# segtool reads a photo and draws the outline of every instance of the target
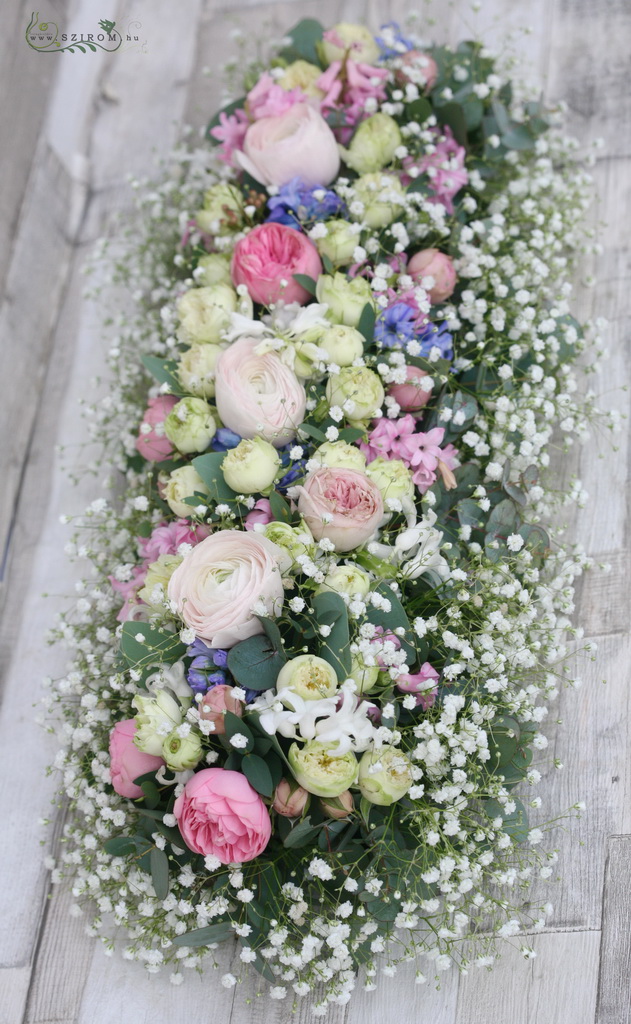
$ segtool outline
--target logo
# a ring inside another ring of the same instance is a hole
[[[95,31],[86,33],[80,32],[60,32],[58,25],[54,22],[40,21],[40,13],[33,13],[25,34],[27,44],[33,49],[42,53],[80,52],[82,53],[102,51],[111,52],[135,49],[146,50],[146,42],[141,42],[140,37],[137,33],[142,25],[138,22],[130,21],[125,32],[120,31],[116,26],[116,22],[105,19],[100,20]]]

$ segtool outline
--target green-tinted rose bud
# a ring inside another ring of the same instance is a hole
[[[354,262],[353,257],[355,249],[359,243],[359,226],[340,219],[333,219],[326,222],[327,234],[314,240],[320,256],[327,256],[335,266],[343,266]]]
[[[331,591],[362,598],[368,594],[371,584],[371,578],[367,572],[353,564],[343,564],[337,566],[326,575],[323,583],[318,586],[316,593]]]
[[[351,23],[344,22],[335,24],[330,31],[331,36],[336,36],[342,44],[342,48],[336,43],[325,38],[322,43],[322,52],[327,65],[337,60],[343,60],[345,56],[354,61],[374,65],[380,57],[380,51],[378,45],[369,29],[362,25]]]
[[[362,795],[372,803],[387,806],[402,798],[408,791],[412,783],[412,778],[409,759],[402,751],[392,746],[384,746],[378,749],[366,751],[361,758],[359,766],[359,785]]]
[[[179,736],[176,728],[165,738],[162,748],[162,753],[168,769],[175,772],[180,772],[192,769],[200,762],[203,753],[200,735],[191,730],[186,737]]]
[[[368,304],[374,308],[375,304],[369,282],[363,278],[359,277],[348,279],[341,272],[334,275],[320,275],[316,288],[316,294],[318,302],[327,304],[328,308],[326,316],[332,323],[343,324],[352,327],[357,327],[365,305]]]
[[[241,440],[237,446],[227,452],[221,466],[225,481],[237,494],[267,493],[271,488],[281,462],[276,449],[267,441],[259,437]]]
[[[320,465],[332,468],[346,468],[364,472],[366,468],[366,457],[356,446],[343,441],[325,442],[316,449],[312,456],[312,460]]]
[[[265,525],[263,532],[266,537],[278,546],[286,550],[292,562],[291,568],[298,568],[297,558],[302,556],[306,556],[312,559],[316,554],[315,542],[307,525],[302,520],[299,526],[293,527],[286,523],[273,521]]]
[[[185,397],[176,404],[164,421],[164,432],[173,445],[183,454],[188,454],[205,451],[216,431],[216,425],[212,415],[210,407],[206,401],[200,398],[192,397]]]
[[[394,174],[376,173],[363,175],[354,182],[356,198],[364,204],[364,212],[357,215],[357,219],[362,221],[371,228],[376,229],[387,226],[397,219],[403,211],[405,192],[398,178]]]
[[[375,372],[366,367],[343,367],[338,374],[332,374],[329,378],[326,385],[326,397],[330,407],[337,406],[343,409],[347,419],[352,423],[360,423],[373,418],[381,407],[385,397],[384,389],[380,377]]]
[[[244,200],[241,190],[232,184],[220,183],[209,188],[204,195],[203,209],[196,211],[195,219],[200,230],[212,235],[225,235],[238,231],[243,226]]]
[[[182,556],[171,554],[162,554],[155,562],[151,563],[148,567],[144,585],[138,594],[141,600],[151,607],[162,608],[166,597],[168,583],[175,569],[182,562]]]
[[[353,796],[349,790],[347,790],[335,798],[330,798],[333,802],[321,801],[322,808],[327,816],[339,820],[347,819],[354,811],[354,803]]]
[[[302,788],[315,795],[326,797],[337,797],[355,782],[358,765],[355,755],[351,752],[341,756],[335,756],[327,744],[312,740],[301,746],[293,742],[288,754],[288,760],[295,779]]]
[[[389,460],[382,457],[377,457],[367,466],[366,473],[378,487],[384,500],[384,507],[388,509],[387,503],[388,499],[399,500],[406,498],[414,498],[414,485],[411,472],[405,465],[402,460],[396,459]]]
[[[358,694],[364,694],[372,692],[379,680],[380,673],[378,665],[371,666],[366,665],[361,657],[353,654],[351,658],[351,665],[350,676],[356,684]]]
[[[198,262],[198,266],[194,275],[198,286],[210,286],[218,284],[223,284],[232,285],[232,280],[230,270],[230,260],[225,256],[219,253],[214,253],[201,256]]]
[[[182,708],[178,701],[165,690],[161,690],[153,697],[137,695],[132,699],[132,706],[138,711],[135,717],[136,727],[136,732],[134,736],[134,744],[143,752],[157,756],[162,756],[162,748],[165,737],[182,722]]]
[[[222,334],[230,324],[232,313],[238,310],[240,303],[236,291],[229,284],[217,284],[210,287],[201,287],[190,289],[181,296],[177,304],[177,311],[180,322],[178,333],[179,339],[186,344],[205,343],[220,343]]]
[[[192,465],[186,465],[172,471],[167,479],[162,481],[163,487],[163,497],[175,515],[182,518],[190,517],[193,513],[194,507],[185,503],[184,499],[199,494],[203,496],[199,498],[199,503],[203,505],[210,495],[206,485]]]
[[[326,351],[331,361],[340,367],[349,366],[358,358],[363,355],[364,345],[364,337],[354,328],[340,324],[323,331],[318,343],[320,347]]]
[[[401,145],[401,136],[399,128],[395,120],[387,114],[378,112],[360,123],[347,149],[339,145],[340,152],[346,165],[361,175],[380,171],[393,160],[396,149]]]
[[[289,687],[299,696],[305,700],[316,700],[332,696],[338,691],[338,681],[336,672],[325,660],[314,655],[307,654],[298,656],[287,662],[280,671],[276,683],[276,689],[278,693]]]
[[[276,82],[285,90],[290,91],[295,88],[299,88],[305,95],[319,99],[324,95],[323,91],[315,84],[322,74],[321,68],[307,61],[300,59],[288,65],[283,74]]]
[[[218,344],[195,344],[181,355],[177,369],[177,376],[183,388],[192,395],[202,398],[209,398],[215,395],[215,366],[222,349]]]

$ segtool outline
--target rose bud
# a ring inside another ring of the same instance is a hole
[[[294,818],[300,816],[306,809],[310,800],[310,795],[304,788],[294,785],[292,789],[292,783],[282,778],[276,789],[274,799],[272,806],[275,811],[282,816]]]

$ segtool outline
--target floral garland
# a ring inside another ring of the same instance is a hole
[[[558,131],[559,113],[517,96],[480,43],[428,48],[390,23],[376,38],[363,26],[302,21],[265,68],[250,73],[246,96],[225,108],[208,126],[212,147],[176,155],[176,169],[159,186],[140,188],[141,229],[135,227],[128,256],[115,258],[112,280],[133,295],[138,312],[121,320],[110,356],[116,383],[95,411],[96,434],[128,488],[115,508],[100,498],[86,512],[70,550],[95,566],[75,607],[53,633],[75,652],[71,672],[56,683],[50,703],[64,712],[64,746],[56,760],[73,813],[55,879],[74,874],[75,913],[92,908],[91,932],[111,945],[111,925],[125,925],[130,938],[123,954],[154,972],[169,964],[174,984],[231,936],[240,938],[240,965],[252,964],[270,981],[272,998],[302,996],[321,985],[316,1015],[349,998],[361,967],[367,989],[402,960],[425,956],[428,972],[492,963],[498,936],[516,936],[525,957],[534,955],[526,935],[543,927],[550,909],[528,893],[533,879],[550,874],[557,855],[541,845],[551,823],[529,823],[546,739],[540,728],[561,685],[573,682],[566,665],[574,580],[589,562],[542,527],[559,507],[582,501],[579,482],[564,494],[538,482],[559,429],[566,445],[585,437],[596,414],[592,397],[578,398],[572,362],[599,338],[570,316],[568,275],[576,255],[592,246],[580,227],[590,180],[576,145]]]

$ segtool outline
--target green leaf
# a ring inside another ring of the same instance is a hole
[[[339,681],[346,679],[349,675],[351,667],[351,655],[349,645],[349,628],[347,607],[338,593],[324,592],[315,596],[312,603],[316,620],[319,625],[331,626],[331,631],[327,637],[320,636],[320,644],[319,655],[335,669]]]
[[[462,104],[462,108],[464,115],[466,127],[468,131],[472,131],[479,127],[482,122],[484,111],[484,105],[480,99],[473,95],[467,97]]]
[[[320,443],[324,443],[326,440],[326,435],[321,429],[310,423],[304,422],[298,428],[298,433],[304,433]]]
[[[280,630],[276,622],[272,619],[263,616],[257,615],[257,617],[263,626],[265,634],[270,642],[274,647],[276,651],[283,653],[283,645]]]
[[[149,355],[143,355],[141,358],[145,367],[152,376],[161,384],[168,384],[173,394],[184,394],[180,383],[175,374],[178,363],[174,360],[161,358]]]
[[[208,124],[206,130],[206,137],[211,144],[216,146],[221,144],[219,140],[214,138],[210,133],[212,129],[220,125],[220,117],[222,113],[229,117],[232,114],[238,109],[243,109],[247,98],[243,96],[227,105],[212,118]]]
[[[339,431],[339,439],[348,443],[352,443],[361,438],[366,434],[366,431],[357,427],[346,427]]]
[[[523,538],[526,546],[537,555],[544,555],[550,550],[550,538],[546,531],[539,525],[523,524],[518,531]]]
[[[497,504],[492,510],[488,520],[487,526],[489,531],[493,536],[505,538],[514,531],[517,524],[517,515],[514,503],[509,499],[504,499]]]
[[[433,113],[433,109],[429,101],[425,97],[420,97],[407,105],[405,112],[406,121],[417,121],[420,125],[429,118]]]
[[[120,647],[121,652],[128,665],[133,668],[145,668],[156,663],[162,663],[173,664],[183,656],[186,650],[186,645],[181,643],[178,634],[155,628],[147,623],[130,621],[123,624]]]
[[[316,65],[320,64],[317,44],[321,43],[323,36],[323,27],[316,19],[306,18],[300,21],[287,35],[290,40],[289,45],[279,52],[279,56],[288,62],[292,62],[301,59]]]
[[[284,652],[275,649],[267,636],[257,635],[239,643],[229,650],[227,666],[229,670],[238,682],[247,688],[259,691],[267,690],[275,686],[278,675],[286,660]]]
[[[535,139],[527,126],[525,125],[512,122],[511,126],[507,131],[502,133],[501,138],[502,144],[509,149],[524,150],[534,148],[535,143]]]
[[[168,858],[164,851],[156,848],[151,850],[150,858],[152,882],[157,898],[161,900],[165,899],[169,891],[169,869]]]
[[[272,796],[274,789],[271,773],[265,761],[260,757],[255,754],[248,754],[243,758],[241,769],[252,787],[263,796],[268,798]]]
[[[198,948],[225,941],[234,935],[234,932],[230,922],[225,921],[213,924],[202,928],[196,929],[181,935],[175,936],[173,940],[174,945],[194,948]]]
[[[484,802],[484,807],[485,811],[491,819],[498,817],[503,818],[503,831],[510,835],[513,840],[519,843],[524,843],[527,839],[529,827],[528,820],[528,815],[525,807],[521,800],[511,797],[516,804],[516,810],[507,815],[505,810],[499,802],[495,800],[488,800]]]
[[[322,260],[323,266],[325,273],[333,276],[335,272],[335,268],[331,260],[325,252],[322,256]]]
[[[254,744],[254,738],[249,728],[241,717],[227,710],[223,719],[225,734],[228,740],[237,735],[241,735],[245,737],[247,741],[247,747],[237,749],[237,753],[241,753],[252,749]]]
[[[138,846],[138,841],[136,837],[126,836],[118,836],[107,839],[102,846],[105,852],[113,856],[122,857],[136,853]]]
[[[459,103],[448,102],[447,104],[435,108],[434,112],[440,125],[446,125],[451,128],[454,137],[459,144],[465,146],[467,145],[467,125],[465,115],[462,107]]]
[[[490,758],[486,763],[491,772],[502,772],[502,766],[509,764],[516,755],[520,738],[520,726],[516,719],[504,715],[495,717],[490,725],[488,735]]]
[[[235,502],[236,494],[225,481],[221,467],[226,454],[225,452],[214,452],[199,456],[192,460],[192,464],[207,487],[212,501],[217,503]]]
[[[146,780],[139,784],[145,796],[145,801],[148,808],[153,809],[157,807],[160,801],[160,794],[154,781]]]
[[[274,489],[270,494],[269,498],[272,514],[275,520],[281,522],[290,523],[292,519],[292,513],[289,505],[282,495]]]
[[[311,295],[315,297],[316,295],[316,281],[308,275],[298,273],[292,275],[295,281]]]
[[[476,528],[480,527],[483,516],[479,505],[476,501],[467,498],[458,502],[456,509],[459,521],[462,526],[470,526]]]
[[[323,825],[312,826],[310,816],[308,816],[293,827],[285,839],[283,845],[287,848],[298,848],[306,845],[314,838]]]
[[[365,339],[368,344],[372,343],[374,336],[374,331],[376,319],[376,313],[372,304],[366,303],[363,309],[357,326],[357,330]]]

